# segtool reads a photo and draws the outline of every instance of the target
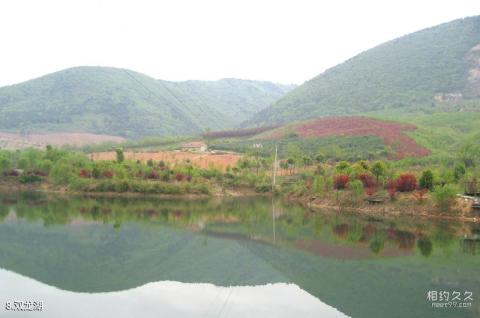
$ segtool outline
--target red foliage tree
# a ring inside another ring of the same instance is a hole
[[[376,186],[375,180],[373,176],[371,174],[365,173],[363,173],[357,176],[358,180],[360,180],[365,188],[372,188]]]
[[[368,187],[366,190],[366,194],[369,196],[371,196],[376,193],[376,191],[375,187]]]
[[[339,189],[344,189],[346,188],[349,181],[349,179],[348,175],[343,174],[339,174],[339,175],[334,176],[334,188],[338,190]]]
[[[160,176],[159,175],[156,171],[151,171],[151,172],[147,174],[147,178],[150,179],[159,179]]]
[[[183,180],[185,176],[181,173],[176,173],[175,178],[175,180],[180,182],[181,181]]]
[[[389,181],[387,184],[387,191],[391,200],[393,200],[395,197],[397,189],[397,186],[395,181]]]
[[[114,172],[110,171],[106,170],[108,171],[103,171],[102,173],[102,177],[105,178],[111,178],[113,177],[113,173]]]
[[[91,172],[85,169],[81,169],[83,170],[80,170],[79,175],[79,177],[86,178],[90,178],[91,176]]]
[[[416,177],[412,174],[410,173],[406,173],[399,176],[396,181],[396,189],[401,192],[409,192],[415,190],[417,186],[417,181]]]

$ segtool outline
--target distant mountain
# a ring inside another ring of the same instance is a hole
[[[463,105],[478,108],[480,104],[477,100],[480,96],[480,16],[457,20],[410,34],[378,46],[362,53],[339,65],[328,70],[293,90],[271,106],[259,112],[248,124],[253,125],[264,125],[326,116],[365,113],[371,112],[390,113],[435,112],[439,107],[444,110],[450,105]]]
[[[142,74],[123,69],[100,67],[76,67],[51,74],[19,84],[0,88],[0,131],[28,133],[47,132],[85,132],[135,138],[154,135],[181,135],[197,133],[207,129],[227,129],[235,127],[291,90],[293,86],[246,80],[230,79],[209,82],[197,81],[175,82],[157,80]]]

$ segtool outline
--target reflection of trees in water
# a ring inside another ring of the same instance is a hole
[[[480,239],[471,239],[467,238],[462,240],[462,249],[464,253],[471,254],[475,255],[480,253]]]
[[[357,245],[362,248],[368,248],[374,254],[381,254],[387,243],[390,249],[393,245],[400,250],[410,251],[417,247],[421,255],[428,257],[435,248],[448,251],[457,239],[457,226],[451,223],[426,221],[418,222],[411,218],[405,220],[397,219],[395,223],[377,218],[363,217],[358,215],[313,213],[296,205],[289,205],[266,198],[245,198],[194,200],[170,200],[150,198],[109,198],[61,197],[47,199],[45,195],[35,193],[0,198],[0,222],[6,217],[10,208],[14,207],[18,218],[34,222],[42,222],[46,226],[57,224],[81,224],[100,223],[109,224],[116,229],[120,229],[125,222],[141,223],[149,226],[168,225],[198,232],[213,233],[230,233],[250,239],[273,242],[272,230],[275,225],[275,244],[288,244],[295,245],[295,242],[307,240],[313,241],[327,240],[339,244]],[[465,246],[464,251],[472,251],[471,247]],[[273,204],[275,208],[272,213]]]
[[[9,207],[5,205],[0,205],[0,222],[1,222],[6,218],[9,213]]]
[[[415,245],[415,240],[416,238],[414,234],[408,231],[407,231],[401,230],[403,231],[397,231],[396,234],[396,241],[398,245],[399,248],[405,250],[412,250]]]
[[[461,243],[462,249],[464,253],[472,254],[477,255],[475,254],[480,254],[480,224],[470,224],[470,234],[463,238]]]
[[[433,246],[431,240],[427,237],[426,236],[422,236],[422,237],[418,239],[417,244],[418,248],[420,252],[423,256],[428,257],[431,255],[433,248]]]

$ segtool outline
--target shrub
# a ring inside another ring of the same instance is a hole
[[[179,182],[182,181],[184,181],[182,180],[186,177],[181,173],[176,173],[175,176],[175,180]]]
[[[436,188],[434,192],[432,194],[438,208],[442,211],[448,211],[451,207],[454,202],[455,202],[456,194],[457,190],[455,186],[451,185],[444,185],[446,186]]]
[[[161,180],[167,182],[169,182],[171,177],[171,171],[168,169],[164,169],[161,173]]]
[[[464,180],[465,188],[465,194],[474,196],[477,194],[478,190],[478,181],[476,177],[477,176],[466,176]]]
[[[394,181],[389,181],[387,184],[387,191],[391,200],[393,200],[395,199],[396,191],[397,191],[396,186],[396,182]]]
[[[44,171],[39,170],[35,170],[31,172],[33,173],[33,174],[40,177],[44,177],[48,176],[48,173]]]
[[[159,174],[155,171],[151,171],[151,172],[147,174],[147,178],[150,179],[158,179],[160,178]]]
[[[362,173],[357,177],[362,183],[364,188],[370,188],[375,187],[376,184],[373,176],[367,173]]]
[[[339,174],[339,175],[334,176],[334,188],[338,190],[340,189],[344,189],[346,188],[349,181],[349,179],[348,175],[343,174]]]
[[[419,180],[419,185],[421,189],[424,189],[433,190],[434,178],[433,174],[431,170],[426,170],[424,171],[423,171],[421,176]]]
[[[396,184],[396,189],[401,192],[409,192],[415,190],[417,186],[417,182],[416,178],[413,174],[407,173],[399,176],[395,182]]]
[[[71,179],[75,177],[75,176],[72,171],[72,168],[66,159],[62,159],[58,161],[57,161],[52,168],[52,169],[49,176],[50,178],[55,184],[64,185],[68,184]]]
[[[91,187],[92,185],[90,180],[87,180],[79,178],[75,178],[71,180],[69,184],[69,189],[80,191],[91,191]]]
[[[110,171],[106,170],[108,171],[103,171],[101,175],[103,178],[107,178],[109,179],[113,177],[113,173],[114,172]]]
[[[25,184],[33,183],[41,181],[41,177],[38,176],[34,174],[22,174],[20,177],[20,183]]]
[[[315,170],[314,174],[317,175],[324,175],[325,173],[325,169],[323,165],[322,164],[318,164]]]
[[[375,162],[374,162],[370,169],[372,173],[376,178],[377,184],[380,178],[380,177],[384,176],[386,172],[386,166],[384,162],[382,161],[377,161]]]
[[[271,185],[267,184],[260,184],[262,185],[257,185],[255,188],[255,192],[260,193],[265,193],[270,191],[272,187]]]
[[[92,170],[92,176],[96,179],[100,178],[101,174],[100,170],[96,167],[95,166]]]
[[[120,181],[115,184],[115,191],[118,192],[128,192],[130,187],[128,181]]]
[[[343,172],[350,169],[350,164],[348,162],[344,161],[340,161],[335,167],[336,171]]]
[[[124,154],[122,149],[117,149],[119,148],[115,149],[116,155],[116,159],[117,163],[122,163],[124,160],[125,159]]]
[[[356,201],[361,198],[364,193],[364,190],[362,182],[358,180],[353,180],[353,181],[349,183],[349,188],[351,189],[353,198]]]
[[[115,191],[115,184],[110,180],[105,180],[100,182],[99,182],[95,188],[94,191],[104,192],[108,192]]]
[[[371,187],[367,188],[366,192],[368,196],[371,196],[376,193],[376,189],[374,187]]]
[[[90,178],[92,174],[90,173],[91,172],[85,169],[81,169],[78,175],[80,176],[78,177],[85,178]]]
[[[325,186],[324,182],[322,178],[317,176],[317,177],[314,178],[313,187],[313,192],[317,194],[321,194],[324,192]]]
[[[4,172],[4,176],[18,177],[19,176],[19,172],[16,170],[9,170]]]
[[[210,190],[207,184],[203,183],[201,183],[195,186],[195,190],[202,194],[209,194],[210,192]]]
[[[454,169],[454,176],[456,181],[459,181],[465,175],[466,171],[465,166],[462,164],[457,164]]]

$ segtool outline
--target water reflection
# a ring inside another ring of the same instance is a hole
[[[253,286],[263,293],[284,293],[283,307],[303,304],[302,296],[297,299],[293,286],[316,299],[318,308],[325,303],[352,317],[406,317],[405,308],[411,309],[412,317],[477,317],[480,311],[477,302],[472,308],[452,311],[433,310],[425,298],[426,291],[453,288],[472,291],[479,296],[478,226],[467,223],[434,221],[423,219],[383,219],[345,214],[311,212],[298,206],[265,198],[219,199],[192,201],[146,199],[63,197],[48,197],[39,194],[23,193],[2,196],[0,207],[0,267],[34,279],[42,286],[54,286],[58,290],[93,294],[140,290],[152,282],[176,281],[188,294],[202,294],[194,283],[206,284],[214,289]],[[237,300],[259,309],[263,303],[243,296]],[[160,304],[164,298],[159,296],[157,300]],[[0,282],[9,281],[0,276]],[[273,310],[269,316],[277,316]]]

